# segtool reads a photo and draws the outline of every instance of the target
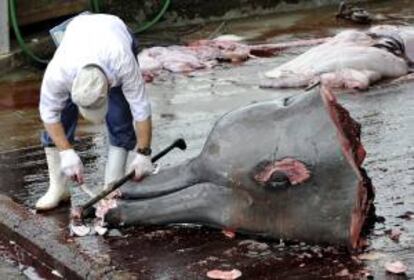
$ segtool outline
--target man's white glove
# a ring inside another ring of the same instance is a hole
[[[81,159],[73,149],[68,149],[60,152],[60,161],[61,159],[60,168],[64,175],[70,178],[74,181],[80,184],[82,184],[84,180],[83,173],[83,165]]]
[[[151,160],[150,156],[147,156],[136,152],[135,157],[130,166],[130,170],[134,170],[135,172],[134,180],[137,181],[141,180],[141,179],[147,175],[151,174],[154,170],[154,166]]]

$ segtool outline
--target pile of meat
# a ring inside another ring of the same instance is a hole
[[[252,57],[263,56],[267,57],[275,54],[282,50],[293,47],[318,44],[326,40],[325,39],[303,40],[293,42],[276,44],[246,45],[246,44],[230,40],[225,37],[224,39],[204,40],[196,41],[185,46],[181,46],[175,45],[167,47],[154,47],[145,49],[138,54],[138,59],[143,76],[148,83],[163,70],[175,73],[186,73],[200,69],[208,69],[214,67],[220,62],[231,62],[235,63],[244,61]]]
[[[248,46],[236,42],[216,40],[201,40],[187,46],[151,47],[153,48],[144,49],[138,56],[138,58],[142,73],[146,80],[148,81],[161,70],[167,70],[174,73],[187,72],[199,69],[210,68],[216,65],[218,60],[235,61],[242,61],[247,59],[250,55]]]

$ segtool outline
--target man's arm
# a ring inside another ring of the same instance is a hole
[[[134,180],[138,181],[153,171],[154,167],[151,160],[150,154],[151,150],[147,150],[151,148],[152,128],[152,121],[150,116],[145,119],[146,120],[140,121],[136,121],[135,126],[138,143],[137,148],[138,148],[136,152],[135,157],[131,165],[135,172]]]
[[[46,123],[44,124],[45,128],[49,135],[52,139],[59,151],[67,150],[68,149],[72,149],[72,146],[67,139],[62,125],[59,121],[58,123]]]
[[[148,118],[142,121],[137,121],[135,122],[135,126],[138,143],[137,147],[140,149],[151,148],[152,134],[152,122],[151,117],[148,117]]]

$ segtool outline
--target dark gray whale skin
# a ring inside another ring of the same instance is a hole
[[[314,243],[325,243],[343,245],[353,248],[359,247],[361,229],[373,200],[373,188],[365,172],[360,166],[365,155],[359,138],[360,131],[359,126],[337,102],[326,88],[316,88],[310,92],[283,100],[257,103],[228,113],[218,120],[211,131],[200,155],[175,167],[163,170],[138,183],[130,182],[121,189],[121,196],[117,202],[117,207],[110,210],[104,219],[113,226],[147,224],[193,223],[228,229],[243,233],[256,234],[268,237],[294,239]],[[255,176],[267,164],[289,158],[305,164],[311,177],[294,185],[288,178],[287,173],[279,172],[279,176],[272,176],[265,182],[259,182]]]

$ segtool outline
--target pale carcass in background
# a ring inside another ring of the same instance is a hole
[[[414,28],[406,27],[386,26],[375,26],[366,32],[351,30],[344,31],[322,44],[311,49],[292,60],[276,68],[265,73],[265,77],[272,78],[262,83],[262,87],[279,88],[304,87],[320,81],[330,87],[340,87],[362,89],[366,89],[373,83],[384,78],[396,78],[409,74],[409,67],[414,58]]]

